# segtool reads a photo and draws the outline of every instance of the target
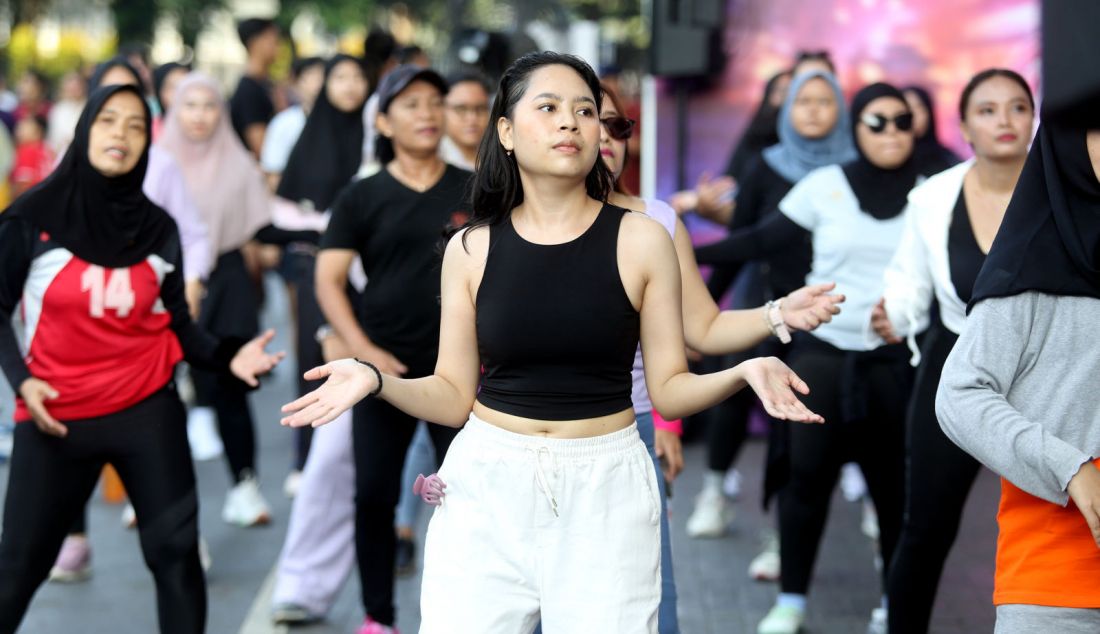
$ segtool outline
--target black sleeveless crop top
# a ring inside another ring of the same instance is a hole
[[[631,371],[639,339],[640,318],[623,288],[617,261],[617,245],[620,225],[625,209],[605,204],[591,226],[579,237],[563,244],[543,245],[527,242],[515,231],[510,218],[490,228],[489,248],[483,276],[476,298],[476,329],[483,372],[478,400],[487,407],[507,414],[543,420],[570,420],[599,417],[631,408]]]

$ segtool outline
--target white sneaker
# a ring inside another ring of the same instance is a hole
[[[121,515],[121,523],[124,529],[132,529],[136,528],[137,524],[136,511],[131,503],[127,503]]]
[[[887,609],[880,607],[873,609],[867,629],[867,634],[887,634],[888,622],[888,614]]]
[[[715,538],[723,536],[733,518],[734,512],[731,504],[719,488],[704,487],[696,499],[696,503],[692,514],[687,521],[686,528],[687,534],[693,538]]]
[[[759,624],[757,630],[757,634],[796,634],[801,631],[805,618],[805,612],[795,607],[777,605],[773,607]]]
[[[208,572],[212,565],[212,559],[209,550],[208,544],[204,537],[200,536],[199,539],[198,549],[200,561],[200,564],[204,572]]]
[[[193,459],[197,461],[203,461],[215,459],[221,456],[225,449],[217,430],[215,414],[212,408],[206,407],[196,407],[189,410],[187,427],[189,443]]]
[[[286,497],[291,499],[295,498],[300,488],[302,476],[302,472],[298,470],[294,470],[289,473],[284,482],[283,491]]]
[[[741,492],[742,476],[736,468],[732,468],[726,472],[723,481],[723,491],[726,496],[732,500],[735,500],[739,498]]]
[[[222,518],[226,523],[242,527],[250,527],[268,523],[272,520],[269,506],[260,491],[257,480],[250,476],[243,479],[228,492],[222,514]]]
[[[840,482],[841,491],[845,499],[849,502],[855,502],[861,500],[868,493],[866,482],[859,466],[855,463],[847,463],[842,466]]]
[[[873,504],[870,500],[864,500],[862,511],[861,530],[863,534],[872,540],[878,540],[880,535],[880,530],[877,516],[877,512]]]
[[[764,582],[775,582],[779,580],[781,572],[781,562],[778,536],[771,532],[764,540],[764,546],[762,552],[751,561],[748,570],[749,577],[754,580]]]

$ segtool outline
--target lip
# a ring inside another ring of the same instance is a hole
[[[606,148],[602,149],[601,149],[600,153],[602,157],[605,157],[610,158],[614,157],[614,153],[611,149]]]
[[[997,142],[1013,142],[1019,139],[1018,135],[1011,133],[1005,133],[996,137]]]
[[[124,160],[128,154],[128,151],[124,148],[113,146],[108,148],[103,152],[112,158],[118,160]]]
[[[417,134],[422,135],[433,135],[438,134],[439,128],[435,127],[425,127],[417,130]]]
[[[553,149],[557,150],[557,151],[569,154],[578,154],[580,151],[580,147],[575,143],[571,141],[563,141],[553,146]]]

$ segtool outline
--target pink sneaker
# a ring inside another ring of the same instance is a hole
[[[61,583],[73,583],[85,581],[91,576],[91,554],[90,547],[86,538],[82,536],[70,536],[65,539],[49,576],[50,581]]]
[[[399,630],[395,627],[383,625],[375,621],[368,616],[367,616],[364,622],[358,630],[356,634],[400,634]]]

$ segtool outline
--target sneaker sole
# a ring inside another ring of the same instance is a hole
[[[92,571],[90,566],[76,571],[72,571],[55,568],[51,569],[49,577],[49,582],[67,584],[84,582],[92,576]]]
[[[248,528],[260,526],[265,526],[271,523],[272,519],[270,514],[265,513],[250,521],[241,521],[223,516],[223,521],[230,525],[243,528]]]

